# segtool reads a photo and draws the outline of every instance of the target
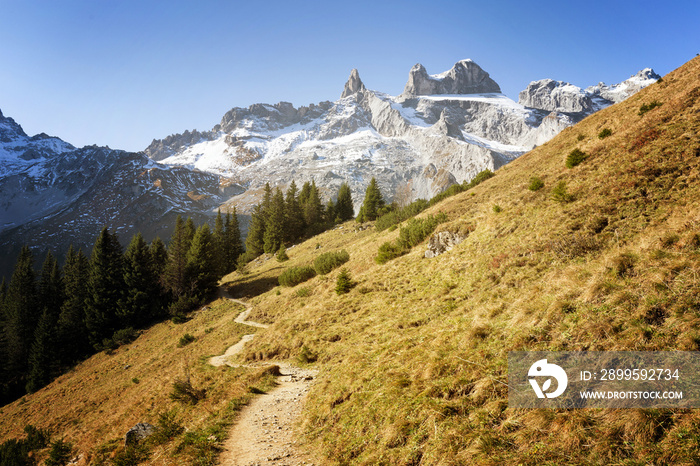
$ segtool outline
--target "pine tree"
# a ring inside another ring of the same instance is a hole
[[[335,290],[338,295],[348,293],[354,285],[350,276],[349,272],[346,268],[342,268],[336,282],[336,286]]]
[[[304,205],[303,204],[305,222],[307,226],[307,231],[310,236],[318,233],[323,230],[322,226],[323,218],[323,206],[320,199],[319,193],[314,181],[312,181],[308,199]]]
[[[225,250],[225,234],[223,218],[221,214],[221,210],[219,208],[215,221],[215,225],[212,237],[214,254],[214,267],[218,277],[222,277],[227,273],[226,260],[224,252]]]
[[[336,216],[340,219],[341,223],[351,219],[354,217],[354,208],[351,193],[350,186],[346,183],[342,183],[339,189],[337,198],[336,209]]]
[[[24,246],[21,250],[6,292],[5,303],[5,324],[8,370],[13,378],[20,378],[26,371],[28,358],[31,345],[34,339],[34,333],[40,317],[37,300],[37,287],[35,273],[33,267],[33,255],[28,247]]]
[[[293,179],[286,193],[285,206],[285,235],[284,240],[290,244],[295,242],[303,236],[305,226],[304,223],[303,212],[297,194],[297,187]]]
[[[158,279],[162,284],[168,260],[168,252],[164,243],[158,236],[149,244],[149,248],[153,272]]]
[[[384,205],[384,201],[382,195],[375,178],[373,176],[366,190],[364,201],[357,219],[358,222],[372,221],[376,219],[380,210]]]
[[[185,271],[187,252],[191,241],[187,238],[188,235],[185,224],[179,214],[176,219],[175,228],[170,240],[168,250],[168,261],[165,270],[165,279],[166,289],[169,290],[173,297],[177,298],[185,292]]]
[[[44,307],[49,313],[52,318],[57,322],[64,299],[64,287],[61,269],[57,261],[49,251],[42,266],[38,286],[38,302],[40,307]]]
[[[88,330],[90,342],[95,348],[100,348],[104,339],[110,338],[119,327],[119,305],[124,293],[123,262],[121,247],[116,234],[110,234],[105,226],[98,237],[94,245],[90,261],[86,303],[86,326]]]
[[[87,296],[87,284],[89,273],[89,261],[81,251],[75,252],[71,244],[68,251],[63,269],[64,277],[65,300],[62,305],[58,321],[57,347],[59,348],[61,363],[66,364],[71,363],[88,354],[90,350],[87,328],[85,324],[85,303]]]
[[[269,253],[273,253],[277,252],[284,239],[285,204],[284,197],[281,190],[277,188],[271,202],[267,212],[264,236],[264,252]]]
[[[233,214],[227,213],[225,224],[225,232],[224,253],[226,268],[226,274],[236,269],[238,257],[243,253],[243,247],[237,214],[235,206],[234,205]]]
[[[299,194],[298,201],[302,209],[303,210],[309,199],[311,192],[311,183],[307,181],[303,185],[301,190]]]
[[[137,233],[131,241],[124,255],[123,273],[124,281],[124,297],[120,300],[118,313],[121,328],[136,327],[142,327],[161,313],[158,308],[160,291],[149,248],[140,233]]]
[[[196,231],[196,227],[191,217],[188,217],[185,223],[184,231],[185,245],[185,254],[186,254],[190,246]]]
[[[265,184],[264,191],[263,200],[261,206],[262,211],[265,217],[271,205],[273,196],[272,189],[268,183]]]
[[[324,214],[325,223],[330,227],[336,223],[336,206],[331,199],[328,200]]]
[[[204,298],[216,289],[218,278],[213,266],[214,260],[214,256],[212,236],[208,225],[204,224],[197,230],[192,242],[192,244],[187,256],[186,273],[187,281],[191,295],[200,298]]]
[[[276,258],[278,262],[283,262],[289,260],[289,257],[286,252],[286,248],[285,247],[282,243],[276,255]]]
[[[45,307],[34,333],[34,340],[31,347],[28,360],[29,368],[27,379],[26,388],[27,392],[32,393],[49,383],[58,361],[55,356],[55,330],[56,320],[51,314],[48,308]]]
[[[261,255],[264,251],[265,219],[260,205],[254,207],[251,218],[246,239],[246,254],[247,262]]]

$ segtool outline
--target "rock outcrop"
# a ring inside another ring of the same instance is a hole
[[[432,235],[430,239],[429,238],[428,248],[425,253],[425,258],[432,258],[452,249],[455,246],[461,243],[468,235],[463,234],[456,232],[446,231],[442,231]]]
[[[423,64],[417,64],[409,71],[409,77],[402,96],[408,98],[423,95],[458,94],[495,93],[501,93],[499,85],[490,77],[488,73],[471,60],[460,60],[448,71],[435,75],[429,75]]]
[[[599,97],[613,103],[617,103],[622,101],[634,94],[643,88],[659,80],[661,77],[650,68],[645,68],[621,83],[609,86],[602,82],[596,85],[586,88],[586,92],[595,97]]]
[[[132,446],[137,445],[144,440],[153,434],[156,428],[152,425],[147,423],[138,423],[128,431],[125,436],[125,446]]]
[[[360,78],[359,73],[357,69],[353,69],[352,71],[341,95],[341,99],[358,93],[360,91],[366,89]]]
[[[519,93],[519,102],[522,106],[553,112],[564,112],[569,113],[590,112],[593,108],[593,103],[590,96],[585,91],[578,87],[569,83],[561,81],[555,81],[551,79],[544,79],[537,81],[531,82],[526,89]]]

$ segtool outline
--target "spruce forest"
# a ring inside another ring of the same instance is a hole
[[[4,278],[0,287],[0,404],[5,404],[43,387],[75,364],[99,351],[110,352],[135,340],[141,330],[168,318],[179,324],[188,320],[187,314],[213,296],[220,278],[265,253],[277,252],[304,238],[320,233],[336,224],[353,218],[354,212],[349,185],[341,184],[335,203],[331,200],[324,206],[315,182],[305,183],[299,191],[293,181],[284,196],[279,187],[274,191],[266,184],[262,202],[255,206],[244,249],[236,209],[224,216],[218,211],[213,229],[207,224],[196,226],[191,218],[177,217],[174,232],[166,245],[159,237],[147,244],[140,233],[133,236],[125,250],[116,234],[104,227],[96,239],[89,257],[71,246],[62,265],[49,251],[37,273],[35,269],[36,259],[29,247],[22,248],[9,281]],[[372,180],[371,198],[382,200],[376,182]]]

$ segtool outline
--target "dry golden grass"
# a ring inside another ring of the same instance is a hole
[[[254,307],[250,319],[273,324],[248,345],[242,357],[252,361],[315,356],[321,374],[308,399],[303,421],[306,444],[333,464],[696,464],[700,453],[700,415],[688,410],[512,410],[507,408],[507,353],[514,350],[700,350],[700,59],[695,59],[626,101],[595,114],[498,171],[495,177],[420,214],[446,213],[449,221],[437,230],[469,228],[468,239],[436,259],[423,259],[424,245],[381,266],[373,260],[381,243],[396,239],[398,231],[360,230],[353,221],[287,250],[290,260],[281,264],[269,255],[253,261],[246,274],[234,273],[224,279],[234,297],[249,297]],[[243,370],[207,369],[202,355],[220,353],[244,331],[231,322],[234,315],[215,306],[184,326],[161,324],[113,356],[98,355],[38,393],[1,410],[0,436],[17,435],[26,423],[52,427],[89,448],[121,436],[131,425],[173,405],[167,398],[170,382],[189,366],[195,383],[210,390],[205,404],[181,408],[187,427],[206,425],[208,417],[258,379]],[[344,265],[357,285],[347,294],[339,296],[334,291],[339,269],[289,289],[277,286],[277,277],[288,267],[310,265],[320,253],[346,249],[351,259]],[[565,204],[551,199],[550,191],[563,180],[574,200]],[[590,155],[582,164],[568,170],[564,159],[575,147]],[[197,336],[197,341],[181,349],[174,348],[184,332]],[[540,177],[546,186],[536,192],[527,189],[532,176]],[[654,101],[663,103],[640,116],[639,108]],[[603,140],[597,136],[604,127],[613,132]]]
[[[250,397],[248,386],[264,387],[271,382],[265,374],[253,369],[208,366],[207,361],[209,356],[221,354],[244,334],[254,332],[254,328],[235,323],[234,319],[244,308],[225,300],[217,300],[201,310],[195,312],[190,321],[178,326],[169,322],[158,324],[147,330],[134,342],[120,348],[112,355],[100,353],[83,362],[45,388],[0,409],[0,439],[23,437],[22,430],[28,424],[51,429],[55,438],[62,438],[71,443],[86,457],[94,461],[99,458],[98,450],[103,450],[107,456],[123,443],[124,434],[138,422],[157,423],[159,413],[174,409],[187,431],[196,431],[220,422],[232,400],[244,402]],[[206,390],[206,398],[195,405],[182,404],[169,399],[175,379],[184,378],[188,373],[194,388]],[[186,453],[170,457],[181,438],[170,444],[155,448],[150,464],[190,464],[192,460]],[[183,348],[178,347],[179,339],[188,332],[197,339]]]
[[[282,265],[273,260],[260,261],[248,276],[228,276],[233,290],[244,290],[248,283],[268,283],[256,290],[254,318],[272,323],[266,338],[255,341],[245,351],[246,359],[294,358],[306,347],[317,355],[322,372],[305,413],[306,440],[333,464],[445,464],[624,463],[692,463],[698,454],[698,415],[683,411],[627,411],[514,411],[507,409],[507,352],[514,350],[614,350],[697,349],[700,341],[700,221],[700,80],[700,59],[696,59],[626,101],[595,114],[497,172],[497,176],[466,192],[446,200],[421,215],[445,212],[451,222],[437,229],[474,228],[467,240],[448,253],[432,260],[423,259],[424,246],[381,266],[372,260],[382,242],[394,240],[399,232],[355,231],[352,222],[288,250],[291,261]],[[275,287],[275,278],[287,266],[310,265],[319,253],[344,248],[351,254],[346,266],[358,284],[348,295],[338,296],[333,292],[338,270],[290,289]],[[550,190],[562,180],[575,200],[561,204],[550,199]],[[568,170],[564,159],[576,147],[590,155],[582,164]],[[527,188],[533,175],[543,179],[545,188],[533,192]],[[638,108],[655,100],[664,103],[640,117]],[[597,136],[604,127],[613,133],[603,141]],[[651,416],[653,420],[643,422],[633,416]],[[303,286],[307,290],[301,298],[295,291]],[[654,416],[663,417],[662,429]]]

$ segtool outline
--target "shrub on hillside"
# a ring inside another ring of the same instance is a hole
[[[447,221],[447,215],[441,212],[435,216],[431,215],[427,217],[419,219],[410,219],[405,226],[400,229],[399,238],[393,242],[387,242],[381,245],[375,258],[375,261],[380,264],[384,264],[390,260],[405,254],[414,246],[420,243],[435,230],[436,226]]]
[[[173,388],[170,394],[170,398],[174,400],[194,405],[199,401],[205,398],[206,394],[206,389],[195,389],[188,377],[182,379],[178,379],[173,382]]]
[[[598,136],[600,139],[604,139],[612,135],[612,130],[608,128],[603,128],[605,129],[602,129],[598,135]]]
[[[340,250],[342,251],[324,253],[317,257],[314,262],[314,268],[317,274],[322,275],[328,274],[330,272],[348,261],[350,257],[346,250]]]
[[[528,189],[532,191],[537,191],[544,187],[544,182],[538,177],[534,176],[532,177],[531,177],[529,182]]]
[[[567,203],[573,201],[574,197],[572,194],[568,193],[566,182],[562,180],[552,189],[551,194],[551,198],[555,201],[563,203]]]
[[[582,163],[588,156],[586,153],[577,148],[572,150],[569,154],[566,159],[566,163],[565,164],[567,168],[572,168]]]
[[[183,347],[188,345],[196,340],[196,337],[188,333],[187,333],[181,337],[178,343],[177,347]]]
[[[170,410],[159,414],[159,416],[155,431],[149,439],[154,444],[159,445],[167,443],[184,432],[184,427],[181,422],[177,418],[177,414],[175,410]]]
[[[473,179],[466,185],[466,189],[470,189],[495,176],[495,173],[488,169],[485,169],[477,174],[474,179]]]
[[[65,466],[69,463],[73,449],[72,444],[62,440],[58,440],[52,443],[48,458],[45,461],[45,466]]]
[[[642,105],[638,113],[639,116],[642,116],[649,111],[653,109],[662,105],[662,103],[656,100],[655,100],[651,102],[652,103]]]
[[[340,273],[337,279],[335,291],[339,295],[348,293],[354,285],[348,270],[346,268],[342,268]]]
[[[394,210],[380,217],[376,220],[375,227],[378,231],[382,231],[400,223],[409,218],[413,217],[429,207],[430,203],[424,199],[419,199],[400,209]]]
[[[289,256],[287,255],[285,246],[282,244],[279,249],[276,255],[276,258],[278,262],[284,262],[289,260]]]
[[[286,270],[279,276],[278,281],[281,286],[286,286],[291,287],[308,280],[312,278],[317,274],[313,267],[307,266],[303,266],[301,267],[292,267]]]

